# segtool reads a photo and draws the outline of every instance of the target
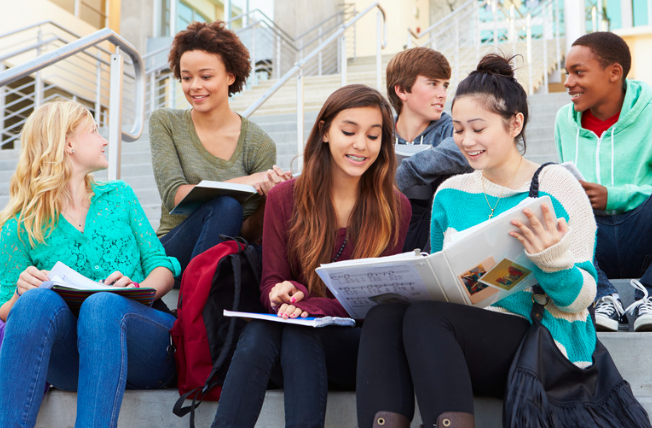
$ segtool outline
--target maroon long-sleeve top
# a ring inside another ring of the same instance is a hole
[[[297,278],[292,275],[287,254],[289,223],[292,217],[294,206],[294,198],[293,193],[295,180],[289,180],[275,186],[268,194],[265,211],[263,233],[263,268],[261,286],[261,301],[268,310],[273,313],[269,299],[269,293],[276,284],[287,280],[293,283],[306,296],[301,301],[293,304],[313,316],[348,316],[347,312],[327,289],[327,297],[311,297],[308,291],[303,273]],[[400,236],[395,246],[386,248],[382,255],[386,256],[401,253],[411,218],[411,208],[408,199],[400,193],[401,215]],[[332,250],[332,258],[338,253],[344,241],[346,234],[346,228],[340,228]],[[341,261],[351,259],[355,243],[348,241],[337,260]],[[295,265],[299,264],[294,259]]]

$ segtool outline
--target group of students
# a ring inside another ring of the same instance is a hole
[[[398,116],[393,119],[389,103],[379,92],[364,85],[349,85],[335,91],[324,103],[304,148],[302,174],[296,178],[275,165],[275,144],[263,130],[229,108],[228,96],[240,91],[251,69],[248,53],[235,34],[220,23],[193,23],[175,37],[168,61],[191,107],[187,110],[162,109],[151,114],[150,131],[153,167],[162,202],[160,228],[155,235],[132,189],[123,182],[96,183],[90,173],[107,167],[104,141],[89,111],[73,101],[51,102],[35,110],[23,128],[21,156],[10,186],[10,202],[0,214],[0,319],[6,321],[4,340],[0,349],[0,391],[1,427],[34,427],[46,383],[63,390],[78,391],[76,427],[116,427],[125,388],[158,389],[174,383],[174,362],[169,353],[169,331],[175,318],[160,301],[193,258],[220,242],[220,233],[262,242],[263,262],[261,301],[269,311],[285,318],[347,315],[314,271],[321,263],[395,254],[416,246],[438,252],[452,235],[510,209],[527,197],[531,179],[540,166],[523,157],[528,110],[526,93],[515,78],[510,58],[488,54],[457,88],[450,115],[443,113],[451,71],[444,56],[428,48],[413,48],[397,55],[387,67],[388,96]],[[249,321],[241,335],[224,384],[213,427],[254,427],[268,386],[284,387],[286,427],[323,427],[328,388],[357,390],[358,427],[408,427],[413,416],[415,393],[425,426],[474,427],[473,393],[502,398],[511,361],[528,327],[533,292],[528,288],[483,309],[440,302],[425,302],[411,305],[381,304],[370,311],[361,328],[327,327],[316,329],[262,321]],[[573,104],[559,112],[555,136],[561,160],[573,159],[588,181],[579,183],[563,166],[547,166],[540,174],[540,192],[551,197],[557,218],[543,208],[543,224],[527,209],[528,224],[515,221],[513,235],[536,266],[533,273],[551,300],[543,319],[563,354],[580,368],[590,365],[597,335],[587,307],[599,296],[596,314],[617,319],[625,310],[593,263],[595,256],[608,276],[642,276],[650,261],[641,248],[640,261],[631,263],[632,245],[644,245],[642,212],[652,188],[645,184],[651,150],[631,138],[643,138],[650,88],[625,79],[629,68],[624,41],[611,33],[593,33],[576,40],[566,59],[567,83]],[[55,262],[60,260],[89,278],[122,287],[155,287],[157,301],[152,308],[110,293],[96,293],[74,314],[58,294],[42,286]],[[202,179],[252,184],[260,195],[242,205],[230,197],[217,197],[187,217],[167,214]],[[644,285],[637,303],[641,330],[652,323],[652,306]],[[432,145],[397,166],[394,143]],[[401,192],[415,185],[433,186],[434,200],[409,200]],[[625,227],[640,234],[616,260],[607,250],[623,251],[617,244]]]

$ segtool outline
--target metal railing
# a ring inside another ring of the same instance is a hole
[[[249,117],[275,93],[295,76],[297,85],[296,109],[297,113],[297,151],[299,155],[303,152],[304,136],[304,112],[303,71],[313,60],[318,59],[321,52],[333,46],[341,46],[340,52],[341,58],[341,82],[342,86],[346,85],[347,78],[346,67],[348,60],[346,46],[346,31],[354,26],[357,21],[373,10],[377,8],[376,31],[376,86],[380,91],[382,84],[382,62],[381,51],[386,45],[387,41],[386,14],[379,2],[374,2],[369,6],[345,24],[341,25],[339,29],[331,35],[312,51],[299,61],[265,93],[244,111],[243,116]]]
[[[87,73],[95,73],[95,116],[103,119],[100,124],[108,124],[109,158],[108,179],[117,179],[120,175],[121,140],[130,141],[138,140],[143,130],[145,117],[145,68],[141,57],[134,47],[123,38],[111,30],[106,28],[68,43],[59,37],[52,37],[50,41],[40,40],[36,48],[36,57],[3,71],[5,62],[1,60],[0,77],[0,110],[3,122],[8,117],[3,114],[8,108],[7,94],[23,95],[16,100],[29,105],[11,114],[22,114],[25,118],[29,112],[46,100],[58,96],[54,93],[46,97],[47,89],[64,91],[60,88],[74,89],[74,84],[88,85]],[[126,80],[131,80],[128,84],[134,87],[129,91],[133,96],[133,112],[128,115],[133,118],[133,124],[128,131],[122,129],[123,109],[123,86]],[[54,73],[45,78],[41,74],[65,61],[76,60],[79,72],[71,76]],[[4,56],[4,61],[14,59],[35,49],[20,49]],[[19,84],[16,88],[8,86],[26,79],[33,79],[33,91],[25,91],[31,82]],[[66,44],[46,52],[41,52],[55,40]],[[28,29],[39,29],[38,34],[42,36],[40,25],[51,24],[64,31],[69,31],[49,22],[37,24]],[[115,53],[98,45],[109,42],[115,46]],[[133,69],[133,75],[124,71],[125,63]],[[25,29],[11,32],[10,36],[21,34]],[[22,128],[23,119],[12,126]],[[89,66],[88,57],[97,62]],[[123,58],[122,53],[128,56],[128,62]],[[102,108],[107,116],[102,117]]]
[[[450,88],[453,92],[459,81],[475,68],[480,58],[487,53],[494,51],[522,55],[524,64],[516,70],[517,78],[531,95],[542,85],[547,92],[548,75],[553,64],[560,68],[563,54],[561,50],[563,7],[558,0],[548,0],[531,9],[514,7],[506,8],[496,0],[469,0],[450,14],[418,34],[408,28],[407,48],[417,45],[427,46],[442,52],[450,60],[453,73]]]
[[[246,22],[245,26],[234,31],[249,51],[252,72],[247,81],[245,90],[253,88],[263,80],[279,79],[293,67],[297,61],[303,60],[307,54],[319,46],[334,33],[338,31],[342,25],[355,15],[355,4],[344,4],[338,12],[325,19],[298,36],[292,37],[272,20],[262,11],[255,9],[230,19],[227,24],[237,21]],[[142,56],[147,68],[148,91],[146,97],[147,113],[162,107],[178,107],[177,101],[184,98],[180,85],[177,84],[168,67],[166,59],[170,46],[163,46]],[[355,25],[350,30],[351,36],[346,39],[346,46],[333,44],[326,49],[320,50],[315,61],[310,61],[303,69],[303,76],[319,76],[339,73],[342,69],[343,52],[347,52],[348,58],[356,58],[356,38]]]

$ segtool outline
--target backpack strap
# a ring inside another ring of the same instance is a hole
[[[176,402],[173,408],[173,413],[181,418],[190,412],[190,417],[189,424],[190,428],[194,428],[195,410],[201,403],[205,395],[213,388],[218,385],[217,374],[224,363],[234,345],[235,335],[235,328],[237,319],[234,317],[229,320],[229,326],[225,343],[204,385],[201,389],[198,387],[182,395]],[[239,257],[244,251],[248,244],[244,238],[239,238],[235,239],[224,235],[219,236],[225,240],[234,240],[238,245],[238,252],[228,256],[231,262],[234,278],[234,295],[233,310],[237,311],[239,307],[241,291],[241,271],[242,265]],[[193,402],[188,406],[182,407],[185,400],[194,393]],[[248,261],[251,258],[247,257]]]

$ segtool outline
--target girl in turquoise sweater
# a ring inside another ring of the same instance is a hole
[[[10,202],[0,214],[1,236],[0,253],[0,318],[7,321],[4,340],[0,352],[0,391],[7,392],[0,395],[0,427],[31,427],[35,425],[46,381],[61,390],[78,391],[76,427],[100,426],[115,428],[125,388],[144,389],[164,387],[175,378],[174,359],[168,355],[169,331],[175,319],[171,314],[112,293],[95,293],[85,300],[78,313],[73,313],[57,292],[39,286],[48,279],[47,272],[58,260],[93,280],[112,284],[116,287],[153,287],[158,299],[168,292],[180,270],[178,260],[166,256],[131,188],[123,182],[96,183],[90,174],[108,166],[104,151],[108,142],[99,134],[91,113],[77,102],[61,101],[46,104],[31,114],[22,131],[20,159],[10,187]]]
[[[369,312],[363,327],[358,364],[357,394],[359,427],[408,427],[414,412],[415,392],[425,427],[474,428],[473,394],[502,398],[513,357],[530,325],[529,315],[532,307],[532,291],[528,288],[499,301],[485,309],[435,301],[419,302],[408,307],[392,304],[378,305]],[[456,176],[444,182],[435,195],[432,212],[431,235],[432,252],[440,251],[451,236],[512,208],[527,197],[533,175],[539,166],[523,157],[519,145],[525,150],[524,131],[528,118],[527,95],[516,79],[508,60],[495,54],[483,58],[474,72],[459,84],[452,108],[455,142],[476,172]],[[577,180],[561,166],[547,166],[539,175],[539,194],[551,196],[557,219],[546,209],[542,209],[543,225],[529,209],[524,210],[528,223],[512,222],[520,231],[509,233],[522,243],[525,253],[535,265],[533,273],[552,301],[546,306],[543,323],[550,331],[560,350],[573,363],[582,368],[591,365],[596,336],[587,308],[595,297],[595,270],[592,263],[596,227],[588,200]]]

